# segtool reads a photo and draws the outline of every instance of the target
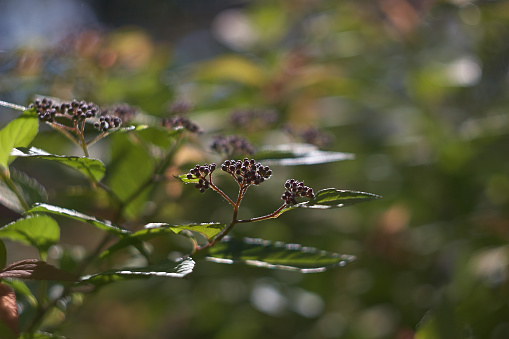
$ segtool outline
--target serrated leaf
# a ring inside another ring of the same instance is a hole
[[[32,147],[30,149],[19,147],[12,150],[11,155],[15,156],[35,158],[58,162],[67,166],[81,173],[95,182],[99,182],[104,177],[105,171],[105,165],[100,160],[91,158],[74,156],[68,156],[51,154],[39,149]]]
[[[238,262],[254,266],[272,269],[295,270],[304,273],[313,273],[322,272],[328,269],[344,266],[356,259],[354,256],[329,252],[310,247],[305,247],[298,244],[286,244],[282,242],[273,242],[266,240],[250,238],[237,239],[229,237],[225,237],[221,242],[215,244],[209,251],[206,260],[218,263],[225,263],[229,264]]]
[[[91,284],[98,286],[104,285],[109,283],[131,279],[140,279],[154,277],[163,277],[182,278],[193,271],[195,263],[192,258],[187,258],[179,262],[168,261],[155,265],[145,266],[147,267],[130,268],[111,270],[95,274],[82,277],[80,282]]]
[[[116,236],[123,236],[132,232],[126,230],[114,225],[108,220],[100,220],[94,217],[86,215],[77,211],[55,206],[46,204],[36,204],[33,208],[28,211],[28,213],[47,213],[64,216],[69,218],[93,225],[95,227]]]
[[[35,110],[31,109],[23,112],[21,116],[12,121],[1,130],[0,131],[0,168],[7,168],[10,162],[9,157],[12,149],[16,147],[24,147],[28,146],[38,133],[38,118]]]
[[[371,193],[347,190],[340,190],[333,188],[329,188],[321,190],[316,193],[314,198],[306,202],[295,205],[299,207],[321,209],[338,208],[358,203],[372,200],[381,198],[382,197]]]
[[[163,223],[152,223],[145,225],[144,229],[143,229],[124,237],[101,254],[101,258],[110,255],[114,252],[131,245],[138,245],[142,241],[147,241],[156,237],[168,234],[177,234],[184,230],[188,230],[193,232],[197,232],[205,236],[209,240],[221,232],[221,231],[226,225],[218,223],[187,224],[183,225],[171,225]]]
[[[60,229],[56,221],[51,218],[51,217],[43,215],[31,215],[17,220],[0,228],[0,238],[12,240],[36,247],[41,251],[46,252],[50,246],[57,243],[60,237]]]
[[[27,203],[30,206],[37,202],[47,202],[47,194],[45,188],[36,180],[28,176],[24,173],[13,168],[11,168],[10,178],[19,190]],[[18,198],[4,182],[0,180],[0,204],[20,214],[25,211]]]
[[[257,160],[265,165],[272,166],[284,166],[311,165],[347,160],[351,160],[355,158],[354,154],[347,153],[324,151],[319,150],[316,146],[309,144],[293,143],[291,144],[286,144],[266,147],[257,153],[255,156]]]
[[[13,278],[20,279],[43,280],[73,281],[77,281],[77,276],[71,273],[58,268],[45,262],[34,259],[26,259],[11,264],[0,270],[0,278]]]
[[[17,294],[22,296],[26,298],[30,305],[35,308],[38,304],[37,300],[26,284],[22,280],[14,279],[4,279],[2,282],[14,289],[14,290]]]

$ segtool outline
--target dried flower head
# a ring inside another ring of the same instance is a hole
[[[139,111],[138,108],[129,105],[124,103],[120,103],[122,104],[117,104],[110,107],[103,111],[103,115],[107,115],[117,117],[121,119],[121,121],[125,123],[133,119]]]
[[[296,139],[300,140],[300,141],[320,147],[325,147],[329,145],[333,142],[334,138],[332,134],[323,132],[318,129],[319,128],[313,127],[309,127],[300,129],[293,127],[289,125],[285,125],[283,130]]]
[[[277,121],[278,116],[276,112],[272,110],[256,109],[246,109],[242,110],[238,110],[234,112],[230,116],[230,120],[231,124],[235,127],[242,128],[255,131],[263,129],[273,124]]]
[[[309,187],[304,185],[304,182],[300,182],[294,179],[290,179],[285,182],[284,186],[286,190],[281,197],[282,201],[283,199],[287,205],[293,205],[297,204],[296,197],[303,197],[314,198],[314,194],[313,189]]]
[[[181,100],[177,100],[170,105],[168,110],[170,114],[183,114],[188,112],[192,109],[192,105],[189,102]]]

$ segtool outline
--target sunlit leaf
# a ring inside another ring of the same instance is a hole
[[[47,280],[70,281],[77,281],[77,276],[71,273],[58,268],[45,262],[34,259],[26,259],[11,264],[0,270],[0,279],[7,278],[25,279],[38,280]]]
[[[282,242],[272,242],[267,240],[248,238],[238,239],[229,237],[225,237],[221,242],[215,244],[209,251],[206,259],[213,262],[229,264],[239,262],[249,265],[272,269],[295,270],[304,273],[313,273],[322,272],[330,268],[341,267],[353,261],[356,257],[349,255],[333,253],[310,247],[306,247],[298,244],[286,244]]]
[[[182,128],[170,129],[160,126],[155,127],[151,126],[146,126],[142,129],[138,127],[136,130],[138,134],[145,141],[162,148],[168,148],[176,137],[182,134]]]
[[[156,265],[152,265],[144,267],[119,269],[117,270],[111,270],[95,274],[82,277],[81,282],[92,284],[97,286],[104,285],[109,283],[131,279],[140,279],[154,277],[163,277],[182,278],[193,271],[195,263],[192,258],[187,258],[179,262],[175,262],[169,260]]]
[[[372,200],[382,198],[380,196],[370,193],[355,191],[345,190],[341,190],[333,188],[329,188],[321,190],[316,193],[314,198],[309,201],[298,204],[297,203],[297,207],[320,209],[338,208],[358,203]]]
[[[118,236],[122,236],[130,233],[129,231],[114,225],[109,221],[105,220],[100,220],[94,217],[83,214],[76,211],[55,206],[46,204],[37,204],[28,212],[30,213],[39,212],[48,213],[56,215],[59,215],[90,224],[97,228],[105,231],[113,235]]]
[[[111,254],[116,251],[130,245],[138,245],[142,241],[146,241],[159,236],[170,234],[179,234],[181,231],[186,230],[199,233],[203,235],[210,240],[219,233],[226,225],[218,223],[187,224],[183,225],[171,225],[163,223],[152,223],[145,225],[144,229],[143,229],[129,235],[125,236],[100,255],[104,257]]]
[[[4,127],[0,132],[0,168],[7,168],[10,162],[9,157],[12,149],[16,147],[24,147],[28,146],[38,133],[38,128],[39,124],[37,115],[33,109],[23,111],[23,114]]]
[[[104,177],[105,171],[105,165],[99,160],[85,157],[71,156],[56,155],[48,153],[40,149],[33,147],[29,149],[21,147],[12,150],[11,155],[15,156],[35,158],[53,161],[61,163],[79,172],[92,179],[93,181],[98,182]]]
[[[187,177],[187,174],[184,174],[176,176],[175,177],[180,180],[184,183],[189,184],[187,183],[191,183],[195,184],[199,182],[199,179],[200,178],[192,176],[194,177],[190,179]]]
[[[51,218],[51,217],[43,215],[32,215],[17,220],[0,228],[0,238],[7,239],[23,243],[24,244],[33,246],[44,252],[47,251],[50,246],[57,243],[60,237],[60,229],[56,221]]]
[[[316,146],[309,144],[305,144],[293,143],[267,147],[261,150],[255,155],[256,159],[265,165],[274,166],[285,166],[310,165],[347,160],[351,160],[355,158],[354,154],[347,153],[324,151],[319,150]]]

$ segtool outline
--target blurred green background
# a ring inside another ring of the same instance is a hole
[[[242,204],[244,217],[264,215],[279,206],[283,180],[292,176],[317,190],[328,187],[365,191],[382,195],[384,199],[342,209],[327,211],[298,210],[271,221],[235,226],[234,235],[285,241],[358,256],[358,261],[339,269],[310,275],[242,266],[198,262],[195,271],[184,279],[154,278],[111,285],[86,298],[82,307],[71,311],[61,333],[72,338],[397,338],[509,338],[509,156],[509,1],[372,0],[368,1],[304,0],[229,1],[225,0],[121,1],[4,1],[0,3],[0,99],[25,106],[38,95],[91,100],[103,106],[125,101],[154,116],[167,116],[170,103],[180,100],[193,104],[189,114],[206,132],[188,141],[175,160],[174,174],[188,172],[187,165],[215,158],[205,150],[212,136],[222,133],[246,135],[257,147],[295,141],[282,129],[288,122],[297,129],[313,126],[333,137],[323,149],[356,154],[355,160],[319,165],[273,168],[275,176],[262,187],[251,190]],[[193,188],[168,180],[133,223],[154,222],[183,223],[229,220],[229,207],[213,193],[199,195]],[[59,168],[18,160],[13,164],[39,180],[48,190],[50,203],[108,217],[101,200],[80,193],[81,181]],[[241,129],[229,122],[231,112],[253,108],[276,111],[279,119],[269,127]],[[75,245],[76,252],[85,251],[97,241],[97,235],[84,226],[62,227],[62,243]],[[80,153],[63,139],[43,127],[34,145],[55,153]],[[108,141],[92,147],[92,155],[108,161]],[[18,112],[0,107],[0,124],[12,120]],[[3,225],[18,217],[0,206],[0,220]],[[25,248],[19,248],[9,260],[30,257]],[[168,243],[155,243],[154,248],[166,256]],[[224,182],[226,191],[235,189]]]

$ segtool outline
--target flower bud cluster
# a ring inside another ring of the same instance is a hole
[[[210,186],[210,182],[208,178],[216,168],[216,163],[211,164],[197,165],[192,169],[190,171],[187,175],[187,179],[199,179],[198,183],[194,186],[203,194]]]
[[[296,197],[303,197],[314,198],[314,194],[313,189],[309,187],[304,185],[304,182],[300,182],[294,179],[290,179],[285,182],[284,186],[286,190],[281,197],[282,201],[283,199],[287,205],[293,205],[297,204]]]
[[[118,128],[122,124],[122,120],[118,117],[116,116],[104,115],[99,117],[99,121],[95,122],[94,125],[95,128],[103,132],[105,132],[109,130],[109,129]]]
[[[173,129],[181,127],[193,133],[202,133],[202,131],[200,127],[196,124],[188,119],[184,117],[178,115],[168,118],[163,118],[161,122],[161,125],[167,128],[169,128]]]
[[[228,136],[215,136],[212,141],[210,148],[218,153],[231,157],[237,155],[251,155],[255,153],[255,149],[246,139],[236,135],[232,135]]]
[[[235,177],[240,186],[255,184],[253,185],[258,185],[271,177],[272,171],[268,166],[264,166],[253,159],[244,158],[243,160],[227,160],[222,163],[221,169]]]
[[[60,116],[69,118],[75,121],[81,122],[86,119],[95,117],[99,110],[98,106],[91,102],[73,100],[70,102],[64,102],[59,105],[53,102],[51,99],[43,98],[42,100],[38,99],[28,106],[31,108],[35,108],[37,112],[40,121],[53,122],[56,117]]]

